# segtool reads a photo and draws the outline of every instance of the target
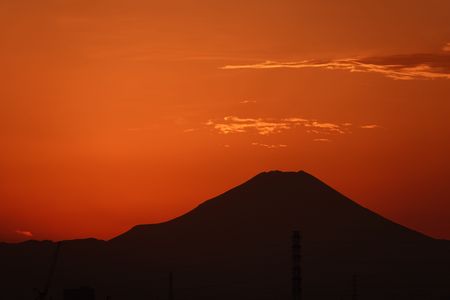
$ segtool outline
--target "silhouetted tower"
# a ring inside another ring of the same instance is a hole
[[[170,272],[169,275],[169,300],[174,300],[173,285],[173,272]]]
[[[301,288],[301,239],[299,231],[293,231],[292,236],[292,294],[293,300],[301,300],[302,291]]]
[[[352,300],[357,300],[358,296],[357,283],[357,276],[355,273],[352,278]]]

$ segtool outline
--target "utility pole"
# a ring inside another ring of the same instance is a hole
[[[357,281],[357,276],[355,273],[352,278],[352,300],[357,300],[358,298],[358,291],[357,286],[358,288]]]
[[[174,296],[173,289],[174,288],[173,283],[173,272],[170,272],[169,275],[169,300],[174,300]]]
[[[301,281],[301,239],[299,231],[295,230],[292,234],[292,296],[293,300],[301,300],[302,296]]]

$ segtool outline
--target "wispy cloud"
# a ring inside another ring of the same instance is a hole
[[[288,146],[284,144],[268,144],[253,142],[252,145],[255,146],[261,147],[269,149],[284,148],[285,148]]]
[[[450,79],[450,53],[436,53],[432,54],[418,54],[396,55],[373,57],[336,59],[328,60],[312,60],[290,61],[267,61],[255,64],[227,65],[220,68],[226,70],[247,69],[253,69],[257,70],[266,69],[293,69],[316,68],[332,70],[346,70],[352,72],[377,73],[393,79],[400,80],[437,79]],[[447,49],[450,49],[450,43],[443,50]]]
[[[258,102],[255,100],[244,100],[239,103],[241,104],[254,104]]]
[[[381,128],[381,126],[376,124],[367,124],[369,125],[364,125],[360,126],[360,128],[365,129],[374,129]]]
[[[18,229],[14,232],[16,233],[23,236],[28,237],[32,237],[33,235],[33,233],[32,232]]]
[[[256,131],[259,135],[266,135],[280,132],[291,128],[291,124],[287,122],[282,122],[278,120],[271,120],[259,118],[256,119],[252,118],[242,118],[234,116],[226,116],[220,121],[209,120],[206,124],[213,127],[221,133],[225,134],[236,133],[243,133],[252,130]]]
[[[205,124],[213,128],[222,134],[228,134],[254,132],[260,135],[267,135],[279,133],[296,128],[303,128],[306,132],[315,134],[338,135],[350,133],[352,127],[351,123],[339,123],[324,122],[313,119],[308,119],[299,117],[281,118],[243,118],[235,116],[227,116],[220,120],[210,120]]]
[[[445,46],[444,44],[443,51],[450,52],[450,42],[446,43],[446,44]]]
[[[317,138],[312,140],[315,142],[331,142],[331,140],[326,138]]]
[[[347,129],[341,126],[341,125],[330,123],[322,123],[315,121],[311,121],[309,122],[305,122],[303,125],[308,128],[312,128],[313,132],[316,131],[322,132],[324,131],[330,133],[345,134],[347,130]]]
[[[217,120],[212,119],[205,123],[209,127],[218,133],[223,135],[236,134],[254,134],[264,136],[282,133],[285,131],[297,129],[312,135],[312,142],[331,143],[333,138],[339,136],[349,134],[356,130],[367,130],[371,129],[382,128],[382,126],[372,123],[360,125],[347,122],[337,123],[320,121],[315,119],[311,119],[300,117],[278,118],[246,118],[235,116],[228,116]],[[270,149],[287,148],[288,144],[271,144],[256,142],[252,142],[251,145]],[[228,144],[223,147],[230,147]]]

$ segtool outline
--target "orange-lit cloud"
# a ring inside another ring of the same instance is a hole
[[[381,126],[376,124],[367,124],[369,125],[364,125],[360,126],[360,128],[365,129],[372,129],[381,128]]]
[[[308,122],[304,124],[305,127],[310,128],[314,128],[314,130],[318,131],[322,131],[335,133],[342,134],[346,133],[346,131],[341,125],[330,123],[322,123],[315,121],[311,121],[313,122]]]
[[[254,132],[260,135],[266,135],[279,133],[298,127],[304,128],[308,133],[323,134],[344,134],[349,133],[349,123],[345,123],[343,125],[327,122],[322,122],[315,120],[296,117],[290,118],[283,118],[279,119],[273,118],[242,118],[235,116],[227,116],[219,121],[209,120],[206,124],[213,127],[215,129],[220,133],[224,134]]]
[[[401,80],[438,79],[450,79],[450,54],[443,53],[437,54],[421,54],[399,55],[359,58],[351,58],[328,60],[307,60],[286,62],[276,61],[268,61],[254,64],[238,65],[227,65],[221,68],[225,70],[244,69],[274,69],[287,68],[292,69],[315,68],[334,70],[346,70],[352,72],[378,73],[392,79]]]
[[[225,134],[234,133],[242,133],[247,132],[251,130],[255,130],[258,134],[262,135],[266,135],[280,132],[284,130],[292,129],[292,125],[288,122],[282,122],[275,120],[267,120],[259,118],[242,118],[234,116],[228,116],[223,118],[223,122],[219,123],[212,120],[208,121],[206,125],[212,126],[221,133]]]
[[[312,141],[317,142],[330,142],[331,140],[330,139],[322,138],[317,138]]]
[[[32,237],[33,235],[33,233],[29,231],[26,231],[17,229],[15,232],[20,235],[27,237]]]
[[[450,52],[450,42],[446,43],[446,44],[445,46],[444,44],[443,51]]]
[[[282,148],[286,148],[288,146],[284,144],[268,144],[253,142],[252,144],[253,146],[257,146],[270,149]]]

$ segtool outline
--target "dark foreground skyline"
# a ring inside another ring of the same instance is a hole
[[[308,170],[365,206],[395,221],[437,238],[450,238],[450,121],[450,0],[244,0],[0,0],[0,241],[55,240],[92,237],[110,239],[135,224],[156,223],[172,219],[213,196],[238,184],[262,170]]]
[[[357,299],[448,299],[450,295],[450,241],[434,239],[383,218],[352,201],[306,172],[284,172],[274,171],[261,174],[213,199],[205,202],[185,215],[164,223],[148,225],[139,225],[109,241],[91,239],[66,241],[61,242],[49,295],[55,300],[62,299],[63,289],[74,289],[85,286],[94,288],[98,299],[157,299],[169,299],[169,283],[172,282],[174,299],[292,299],[293,264],[299,262],[293,249],[292,232],[298,229],[301,234],[300,282],[302,299],[354,299],[357,289]],[[5,299],[33,299],[33,288],[42,289],[46,283],[49,270],[55,254],[56,244],[49,241],[30,241],[18,244],[0,244],[0,281]]]

